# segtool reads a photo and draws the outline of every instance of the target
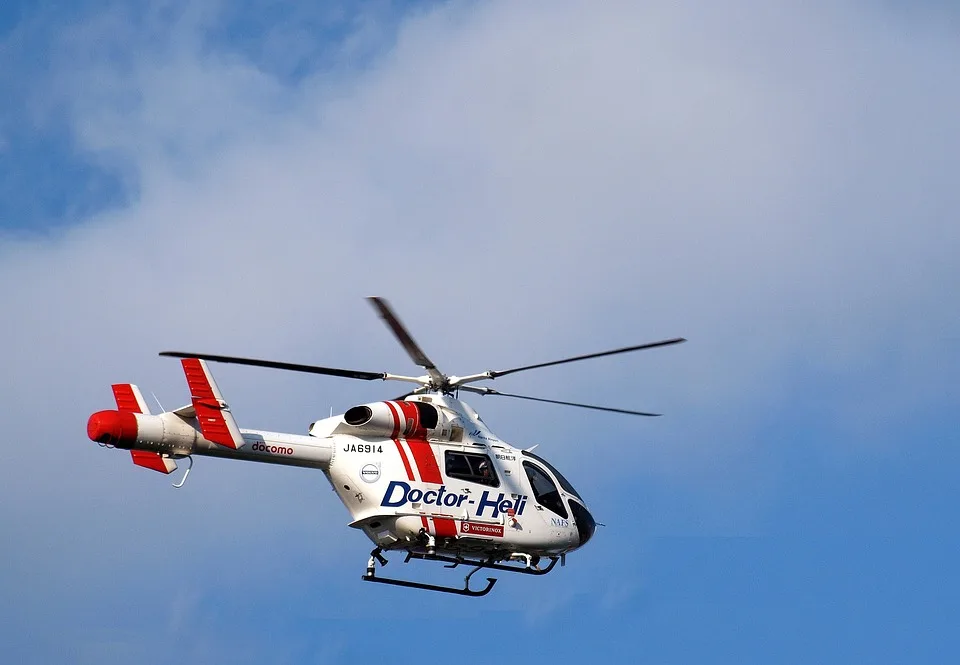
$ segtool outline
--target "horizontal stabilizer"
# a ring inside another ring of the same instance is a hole
[[[184,419],[192,419],[196,417],[196,410],[192,403],[173,410],[172,413]]]
[[[112,388],[117,406],[117,410],[121,412],[137,413],[150,415],[150,411],[138,387],[132,384],[113,384]]]
[[[177,466],[175,461],[169,458],[164,457],[157,453],[137,450],[131,450],[132,461],[136,465],[163,473],[168,474],[176,470]]]
[[[191,394],[192,403],[195,410],[197,420],[203,437],[212,442],[235,450],[244,443],[239,429],[204,361],[196,358],[186,358],[181,360]]]

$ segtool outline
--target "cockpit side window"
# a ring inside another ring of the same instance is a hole
[[[446,476],[495,487],[499,486],[499,480],[489,457],[485,455],[452,451],[445,451],[445,466]]]
[[[564,518],[568,517],[567,511],[556,485],[546,472],[536,465],[528,461],[524,461],[523,466],[536,500],[539,504]]]
[[[562,474],[552,465],[544,459],[528,451],[522,451],[522,454],[535,460],[540,463],[551,472],[560,484],[561,488],[568,493],[583,501],[579,494]]]

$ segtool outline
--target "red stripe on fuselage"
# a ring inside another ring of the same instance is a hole
[[[422,481],[435,484],[442,484],[443,482],[437,462],[431,445],[425,441],[412,441],[408,440],[406,442],[410,449],[416,464]]]
[[[410,463],[401,443],[398,439],[393,439],[396,446],[401,459],[409,481],[413,481],[414,479],[413,472]]]
[[[410,439],[424,439],[426,436],[426,429],[421,426],[419,412],[415,403],[404,401],[398,401],[396,404],[402,413],[405,419],[403,430],[404,437]]]
[[[435,532],[435,536],[443,538],[452,538],[457,536],[457,530],[455,521],[453,519],[433,517]]]
[[[393,428],[391,435],[391,438],[396,439],[399,433],[400,429],[400,424],[398,412],[396,406],[391,402],[387,401],[385,403],[389,409],[392,415],[394,421]]]

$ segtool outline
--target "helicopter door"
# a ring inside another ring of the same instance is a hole
[[[568,519],[569,515],[565,504],[555,482],[543,468],[529,461],[523,461],[523,468],[530,485],[535,503],[535,508],[548,526],[555,528],[564,528],[569,524]]]

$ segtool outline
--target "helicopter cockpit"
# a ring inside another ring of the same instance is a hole
[[[522,451],[523,457],[528,458],[523,461],[523,467],[537,503],[566,521],[571,515],[577,529],[579,538],[579,546],[583,546],[595,534],[596,522],[585,506],[582,498],[565,477],[547,461],[529,451]],[[559,485],[559,490],[550,473]]]

